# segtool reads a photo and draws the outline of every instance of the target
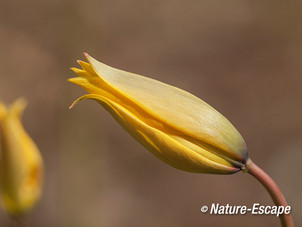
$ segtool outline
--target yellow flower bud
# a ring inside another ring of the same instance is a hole
[[[248,158],[246,145],[243,139],[239,133],[229,121],[212,107],[197,97],[185,91],[167,84],[146,77],[116,69],[106,65],[85,54],[89,63],[78,61],[83,69],[71,68],[79,76],[68,80],[71,82],[81,86],[91,94],[85,95],[75,101],[71,107],[75,105],[79,100],[87,99],[93,99],[100,103],[118,122],[129,133],[157,157],[171,166],[184,171],[205,173],[222,174],[229,174],[237,172],[243,168]]]
[[[23,214],[31,210],[40,197],[42,188],[43,170],[43,162],[37,147],[33,141],[23,128],[21,121],[21,116],[26,105],[26,101],[23,99],[18,99],[7,109],[0,101],[0,118],[1,140],[2,149],[0,157],[0,177],[1,201],[3,208],[11,215],[15,216]]]

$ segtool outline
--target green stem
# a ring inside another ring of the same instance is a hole
[[[257,179],[266,189],[270,195],[274,202],[276,206],[283,206],[284,208],[288,205],[281,191],[277,185],[271,177],[267,174],[259,167],[249,159],[246,164],[246,169],[248,173],[249,173]],[[283,214],[279,215],[281,223],[283,227],[292,227],[294,226],[291,214],[287,214]]]

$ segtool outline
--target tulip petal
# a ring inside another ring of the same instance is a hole
[[[235,173],[241,169],[237,167],[230,162],[214,154],[210,151],[192,144],[189,146],[187,145],[191,142],[187,141],[183,144],[184,141],[176,135],[170,135],[152,127],[138,118],[122,106],[110,100],[103,96],[94,94],[89,94],[81,97],[72,103],[71,108],[81,100],[86,99],[94,99],[104,106],[123,128],[157,157],[168,164],[175,168],[191,172],[222,174],[226,174]]]
[[[92,76],[98,76],[93,69],[90,64],[82,61],[78,60],[78,62],[81,66],[83,70],[87,72]]]
[[[170,85],[142,76],[113,68],[102,63],[87,55],[87,58],[95,72],[97,73],[103,83],[100,87],[109,87],[121,96],[131,101],[160,122],[167,125],[180,133],[187,135],[198,142],[204,142],[210,145],[225,156],[240,162],[245,162],[248,157],[246,146],[242,137],[239,133],[229,121],[212,107],[197,97],[185,91]]]
[[[0,126],[2,141],[2,152],[0,158],[0,180],[2,203],[5,209],[12,215],[18,215],[30,210],[38,200],[41,194],[41,187],[43,175],[43,162],[38,149],[34,142],[26,132],[23,127],[20,119],[26,105],[26,101],[23,99],[17,99],[5,112],[5,118],[2,117]],[[3,105],[0,104],[0,112],[4,113]]]
[[[73,68],[69,68],[76,73],[79,77],[91,77],[91,76],[87,71],[80,69],[72,67]]]
[[[74,106],[79,100],[90,98],[96,100],[108,110],[114,117],[135,139],[141,143],[156,156],[167,163],[176,168],[192,172],[212,173],[227,174],[236,172],[243,168],[248,158],[247,148],[243,139],[240,134],[226,118],[205,102],[193,95],[176,87],[142,76],[117,69],[106,65],[85,54],[89,63],[78,61],[83,69],[72,69],[79,77],[69,79],[67,80],[82,87],[92,94],[83,96],[74,102],[70,108]]]

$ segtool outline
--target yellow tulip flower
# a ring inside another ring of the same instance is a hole
[[[18,99],[7,109],[0,101],[0,117],[1,141],[2,149],[0,157],[0,177],[1,199],[3,208],[12,216],[17,216],[25,213],[31,210],[40,197],[42,188],[43,170],[43,162],[38,149],[33,141],[23,128],[21,121],[21,116],[26,105],[26,101],[23,99]]]
[[[88,99],[93,99],[100,103],[117,121],[123,128],[157,157],[171,166],[184,171],[217,174],[229,174],[234,173],[244,168],[245,164],[248,159],[248,155],[246,145],[242,137],[239,133],[229,121],[212,107],[197,97],[185,91],[167,84],[146,77],[116,69],[106,65],[85,54],[89,63],[78,61],[83,69],[71,68],[79,76],[68,80],[82,87],[91,94],[84,95],[75,101],[71,107],[75,105],[79,100]]]

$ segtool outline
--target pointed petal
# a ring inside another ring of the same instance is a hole
[[[82,69],[89,73],[91,76],[97,76],[97,75],[93,69],[92,69],[91,65],[87,63],[80,60],[78,60],[78,63],[81,65]]]
[[[189,141],[186,141],[186,144],[182,144],[182,139],[178,139],[176,135],[170,135],[150,126],[136,117],[136,116],[120,105],[100,95],[93,94],[89,94],[81,97],[75,101],[71,106],[72,107],[81,100],[88,99],[94,99],[106,108],[122,127],[157,157],[175,168],[191,172],[196,172],[218,174],[226,174],[235,173],[241,169],[236,167],[231,163],[207,150],[192,144],[188,146]]]
[[[212,107],[197,97],[185,91],[170,85],[142,76],[113,68],[102,63],[89,56],[88,59],[94,70],[107,86],[109,86],[117,92],[142,108],[145,112],[149,113],[156,119],[161,122],[170,126],[179,132],[189,136],[198,141],[202,141],[215,147],[219,150],[223,152],[223,155],[241,162],[247,159],[247,151],[245,143],[243,139],[239,133],[229,121]]]
[[[31,138],[24,129],[21,120],[21,116],[26,105],[26,100],[21,98],[15,101],[8,110],[6,116],[1,125],[2,147],[2,151],[0,161],[0,168],[1,194],[3,201],[2,206],[12,215],[18,215],[31,209],[40,197],[43,174],[43,162],[37,147]]]
[[[25,108],[26,108],[27,104],[27,102],[24,98],[20,98],[18,99],[14,102],[13,103],[10,107],[9,112],[10,110],[10,114],[15,115],[17,117],[21,118]]]
[[[71,67],[73,68],[69,68],[74,72],[80,77],[91,77],[91,75],[86,71],[82,69],[77,69],[79,68]]]

